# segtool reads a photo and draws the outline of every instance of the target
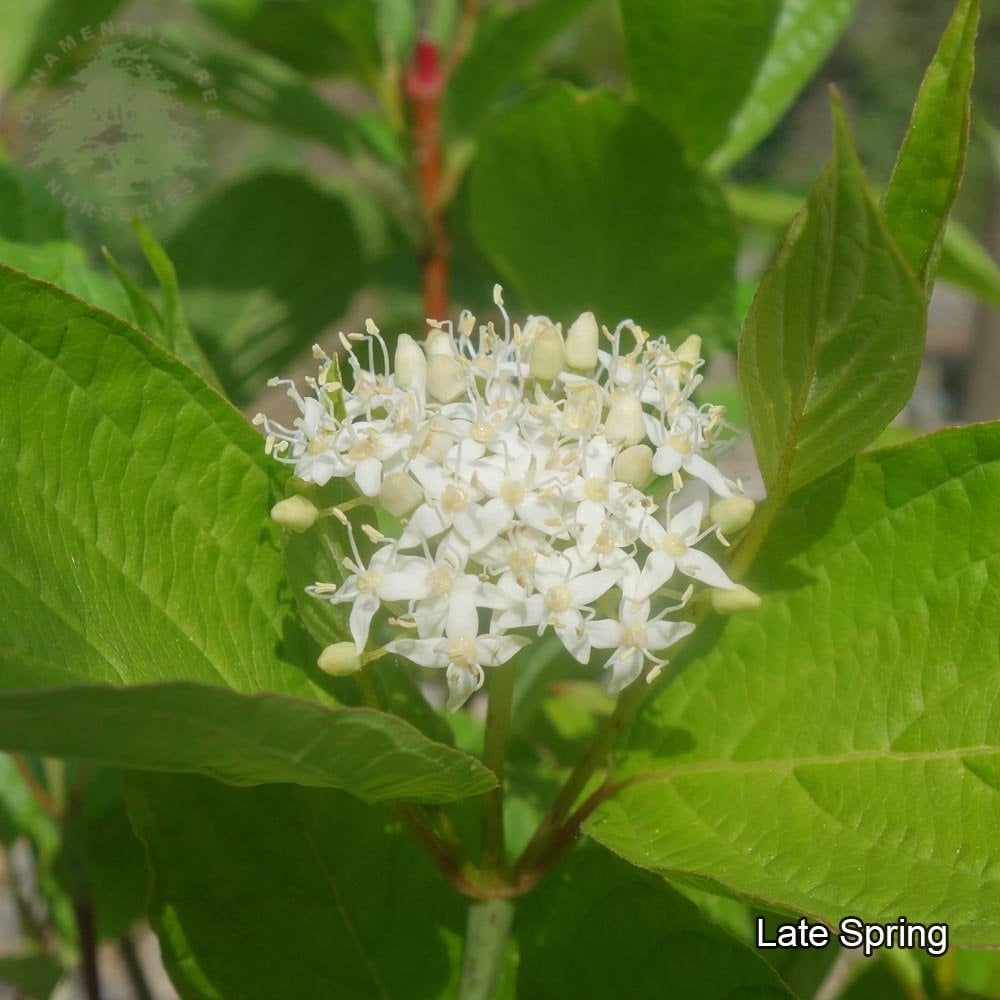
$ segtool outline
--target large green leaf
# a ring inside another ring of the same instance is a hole
[[[769,47],[760,64],[752,84],[741,106],[730,122],[728,134],[709,159],[710,168],[719,172],[726,170],[754,148],[775,126],[826,57],[854,15],[859,0],[781,0],[781,8]]]
[[[778,907],[799,910],[834,923],[849,913],[873,920],[947,921],[954,945],[1000,944],[1000,864],[994,839],[1000,819],[1000,520],[1000,423],[943,432],[913,443],[863,456],[794,495],[778,518],[752,576],[765,598],[761,610],[706,625],[696,637],[689,665],[635,725],[621,771],[635,782],[595,814],[588,831],[633,863]]]
[[[774,971],[747,946],[706,920],[696,907],[659,878],[632,868],[602,849],[587,844],[549,876],[538,889],[520,901],[515,930],[520,952],[517,995],[522,1000],[546,1000],[557,996],[608,997],[620,995],[623,979],[627,976],[628,996],[640,1000],[676,996],[691,1000],[717,1000],[742,995],[762,1000],[793,997]]]
[[[620,0],[630,74],[639,100],[673,129],[696,159],[704,160],[726,136],[730,122],[750,87],[769,44],[782,6],[781,0],[701,0],[696,5],[683,0]]]
[[[510,86],[530,72],[537,71],[539,54],[558,32],[572,22],[594,0],[550,0],[511,9],[502,13],[486,11],[477,20],[476,33],[468,52],[449,77],[442,113],[446,128],[456,134],[473,133],[479,130]]]
[[[168,244],[168,252],[175,265],[191,323],[228,392],[236,401],[246,401],[258,393],[263,385],[345,311],[350,298],[363,282],[365,266],[351,217],[341,200],[323,191],[301,177],[276,173],[264,173],[238,182],[214,195]]]
[[[132,684],[193,681],[246,693],[268,691],[322,698],[327,679],[312,664],[316,652],[290,614],[276,532],[266,514],[280,478],[255,432],[232,407],[185,367],[116,318],[18,272],[0,267],[0,375],[9,388],[0,404],[3,427],[0,456],[15,484],[0,514],[0,570],[8,609],[0,624],[1,688],[7,691],[71,684]],[[313,740],[359,742],[359,727],[372,729],[370,746],[409,746],[409,762],[387,752],[375,760],[365,781],[407,782],[417,774],[407,794],[440,794],[437,765],[471,768],[467,759],[430,743],[399,719],[366,712],[341,727],[343,736],[327,734],[330,716],[280,699],[263,699],[251,710],[221,692],[163,687],[128,694],[103,686],[70,694],[54,691],[11,695],[22,713],[19,731],[12,717],[8,744],[135,764],[144,746],[148,766],[190,769],[193,734],[215,726],[217,760],[248,781],[259,766],[258,780],[277,780],[265,751],[253,752],[255,742],[267,747],[271,738],[299,741],[292,749],[306,760],[310,743],[292,732],[294,718],[312,717]],[[180,737],[181,718],[170,727],[162,715],[181,698],[189,731]],[[86,720],[87,711],[104,714],[100,726]],[[473,785],[480,790],[483,776],[473,766]],[[152,730],[164,737],[149,744]]]
[[[740,383],[757,458],[774,508],[787,493],[832,469],[871,442],[910,398],[922,356],[926,318],[923,291],[888,231],[869,193],[838,103],[834,102],[836,125],[834,154],[790,229],[777,260],[762,281],[741,333],[739,356]]]
[[[132,683],[182,679],[222,684],[244,691],[316,692],[314,686],[288,658],[297,651],[278,596],[282,577],[276,529],[268,526],[267,509],[277,477],[256,433],[237,412],[192,373],[122,322],[51,287],[5,268],[0,269],[0,371],[8,388],[1,401],[4,431],[0,452],[15,486],[0,513],[0,565],[8,607],[0,626],[5,664],[4,688],[72,682]]]
[[[732,222],[717,186],[685,162],[682,149],[669,132],[643,111],[606,92],[580,93],[564,85],[545,89],[496,117],[483,133],[471,180],[472,225],[477,241],[519,298],[521,306],[569,323],[583,310],[593,309],[601,322],[613,325],[627,316],[655,330],[687,323],[700,314],[727,310],[732,291],[736,240]]]
[[[971,110],[971,90],[974,72],[974,47],[979,18],[979,0],[960,0],[922,84],[908,131],[901,147],[892,177],[883,197],[883,209],[887,224],[913,268],[929,293],[933,285],[947,219],[958,193],[966,160]]]
[[[146,845],[154,880],[151,912],[171,976],[185,999],[214,998],[322,1000],[334,996],[341,1000],[396,997],[407,1000],[454,997],[465,905],[461,898],[384,813],[337,793],[282,786],[237,790],[196,778],[136,776],[129,785],[129,810],[138,833]]]
[[[199,773],[236,786],[279,782],[345,789],[369,802],[398,797],[444,802],[483,792],[497,785],[493,774],[469,756],[428,740],[411,726],[390,715],[364,708],[331,709],[306,700],[263,694],[251,696],[204,685],[176,683],[127,687],[75,686],[0,695],[0,749],[42,752],[142,770]]]

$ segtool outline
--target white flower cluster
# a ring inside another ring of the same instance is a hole
[[[398,538],[365,529],[377,547],[364,560],[343,509],[332,510],[348,527],[353,553],[340,586],[319,582],[310,592],[329,601],[351,603],[350,627],[358,658],[392,652],[422,666],[445,668],[453,711],[484,683],[483,668],[505,663],[536,634],[552,630],[573,658],[586,665],[594,649],[611,651],[606,661],[611,694],[637,679],[648,661],[656,674],[665,663],[661,653],[694,628],[676,616],[692,595],[690,580],[727,591],[737,588],[718,564],[697,546],[707,535],[745,523],[753,506],[708,458],[723,418],[722,407],[696,405],[691,397],[700,380],[700,340],[693,336],[675,350],[626,319],[612,333],[585,312],[566,331],[545,316],[531,316],[523,327],[509,321],[498,285],[493,296],[503,318],[503,331],[464,312],[457,325],[433,322],[423,346],[407,335],[399,336],[391,365],[387,346],[370,320],[365,335],[341,336],[354,381],[350,390],[337,381],[332,359],[316,349],[324,364],[307,397],[281,379],[302,414],[290,429],[262,416],[270,453],[293,466],[299,479],[322,485],[337,476],[353,483],[361,501],[378,505],[401,520]],[[371,623],[382,609],[399,636],[377,651],[368,650]],[[694,482],[723,500],[724,517],[707,518],[704,501],[689,499]],[[678,575],[687,578],[684,592],[665,589]],[[355,353],[358,342],[367,342],[369,360],[363,364]]]

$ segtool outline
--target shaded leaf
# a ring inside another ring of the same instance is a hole
[[[715,184],[685,163],[682,150],[668,132],[645,113],[607,92],[580,93],[562,85],[544,90],[498,116],[484,131],[471,178],[471,218],[478,243],[519,297],[521,306],[569,323],[586,308],[595,311],[599,321],[613,326],[626,316],[657,331],[729,311],[736,244],[731,219]]]
[[[326,326],[344,314],[352,294],[363,284],[366,267],[350,215],[340,199],[319,189],[301,176],[265,173],[241,180],[213,195],[169,242],[166,249],[176,268],[190,321],[228,393],[238,403],[250,399],[300,351],[315,341]]]
[[[726,137],[731,120],[745,98],[770,43],[782,5],[781,0],[701,0],[696,5],[680,0],[620,0],[630,75],[638,98],[650,111],[671,127],[697,161],[704,160]]]
[[[851,20],[857,8],[858,0],[782,0],[781,8],[770,44],[742,105],[731,121],[727,135],[708,161],[714,171],[723,172],[752,150],[777,124],[827,56]]]
[[[476,33],[468,52],[449,77],[442,110],[446,130],[458,135],[475,133],[480,129],[510,87],[538,68],[539,55],[553,37],[591,4],[594,0],[548,0],[492,14],[485,10],[477,19]]]
[[[515,927],[521,957],[518,978],[518,998],[529,1000],[565,996],[608,997],[619,995],[626,974],[629,996],[639,1000],[681,995],[688,1000],[722,1000],[736,996],[751,996],[758,1000],[793,1000],[775,972],[751,949],[704,918],[694,905],[668,886],[664,880],[635,869],[596,845],[584,845],[521,902]]]
[[[266,694],[248,696],[209,686],[177,683],[126,687],[72,686],[0,695],[0,749],[41,752],[141,770],[199,773],[233,785],[284,783],[344,789],[370,802],[393,798],[447,801],[487,791],[496,784],[493,774],[468,755],[430,741],[403,720],[368,708],[331,709],[313,702]]]
[[[422,1000],[456,995],[458,958],[466,904],[386,814],[339,793],[279,786],[234,790],[203,779],[137,775],[130,780],[128,799],[133,823],[146,846],[154,877],[153,918],[171,977],[186,998],[240,997],[244,1000],[274,1000],[278,995],[313,1000],[333,996],[345,1000],[393,997]]]

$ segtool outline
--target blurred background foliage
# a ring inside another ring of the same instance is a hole
[[[587,308],[610,326],[628,314],[657,334],[701,333],[712,358],[715,398],[732,399],[740,422],[731,364],[741,321],[774,249],[830,151],[828,87],[840,88],[873,189],[888,181],[921,77],[953,8],[950,0],[572,0],[502,3],[446,0],[22,0],[0,6],[0,259],[128,319],[216,383],[249,414],[267,405],[267,378],[311,369],[311,345],[374,316],[386,336],[422,330],[424,317],[487,310],[495,280],[515,313],[542,311],[565,324]],[[0,899],[0,974],[20,996],[49,997],[86,951],[86,934],[102,939],[105,987],[122,996],[170,996],[145,934],[128,934],[142,913],[146,888],[142,849],[130,832],[117,774],[0,756],[0,831],[6,892]],[[890,439],[953,422],[1000,417],[1000,273],[993,259],[1000,251],[1000,81],[1000,8],[984,8],[969,163],[932,303],[924,376]],[[831,977],[832,954],[779,970],[802,997],[1000,997],[1000,963],[990,955],[953,954],[932,963],[894,952],[877,962],[843,961]],[[570,749],[589,735],[594,708],[563,696],[540,707]],[[746,938],[750,932],[748,908],[693,893],[709,917]]]

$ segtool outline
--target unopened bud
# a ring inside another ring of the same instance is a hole
[[[698,364],[701,360],[702,337],[693,334],[686,338],[676,350],[676,356],[682,362],[692,366]]]
[[[435,416],[428,425],[423,439],[420,443],[419,452],[432,461],[438,464],[443,463],[454,443],[452,435],[447,431],[448,423],[443,417]]]
[[[278,502],[272,507],[271,516],[276,523],[283,527],[299,533],[309,530],[316,522],[319,516],[319,511],[313,503],[303,496],[295,495]]]
[[[400,517],[416,508],[423,499],[423,493],[414,481],[404,473],[396,472],[384,477],[379,497],[380,504],[389,513],[396,517]]]
[[[453,339],[447,331],[438,327],[433,327],[429,332],[426,339],[426,354],[428,361],[436,356],[455,357],[455,351]]]
[[[755,502],[747,496],[734,496],[718,501],[710,507],[709,514],[711,522],[715,525],[725,534],[734,534],[740,531],[748,525],[755,511]]]
[[[529,365],[529,372],[532,377],[543,380],[552,380],[562,373],[565,367],[565,356],[561,331],[556,326],[548,326],[540,331],[535,338],[530,348]]]
[[[614,463],[614,476],[617,481],[627,483],[641,489],[649,481],[652,471],[653,451],[647,444],[638,444],[627,448],[618,455]]]
[[[427,366],[427,391],[437,402],[446,403],[454,401],[465,393],[467,386],[462,367],[455,357],[449,354],[437,353],[429,356]]]
[[[762,602],[760,596],[756,594],[744,586],[738,585],[732,589],[712,588],[710,592],[713,610],[720,614],[727,614],[745,610],[753,610],[759,608]]]
[[[397,341],[394,357],[394,368],[396,385],[402,388],[411,388],[419,385],[426,376],[427,366],[427,361],[423,351],[414,339],[407,334],[401,334]]]
[[[331,676],[337,677],[346,676],[358,672],[362,665],[355,646],[354,642],[340,642],[325,647],[318,658],[317,664],[321,670]]]
[[[567,334],[565,346],[565,357],[569,366],[576,369],[589,370],[595,368],[598,362],[599,330],[594,313],[589,311],[581,314],[570,327]]]
[[[640,443],[646,435],[642,406],[638,397],[626,392],[619,392],[614,398],[605,422],[605,435],[610,444],[620,444],[626,447]]]
[[[552,321],[548,316],[540,315],[535,316],[530,316],[525,323],[521,333],[521,340],[523,344],[530,349],[538,337],[539,337],[546,331],[554,326]]]

